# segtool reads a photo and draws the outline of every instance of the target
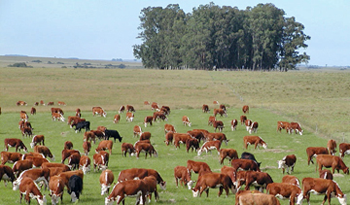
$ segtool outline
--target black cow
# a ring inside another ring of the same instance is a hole
[[[117,138],[118,139],[120,143],[122,141],[122,137],[120,136],[118,131],[116,130],[110,130],[106,129],[105,132],[105,139],[108,140],[109,140],[110,137],[114,138],[114,141],[115,143]]]
[[[71,196],[71,202],[74,202],[79,199],[80,194],[82,193],[83,187],[83,182],[82,178],[76,175],[74,175],[70,177],[68,184],[68,194],[72,195]]]
[[[259,168],[261,163],[262,162],[257,162],[257,160],[256,160],[254,155],[248,152],[243,152],[241,155],[241,159],[249,159],[255,161],[258,165]]]
[[[81,132],[81,128],[82,130],[83,128],[87,131],[90,131],[90,122],[88,121],[81,121],[83,122],[78,122],[77,126],[76,124],[75,132],[78,133],[76,132]]]

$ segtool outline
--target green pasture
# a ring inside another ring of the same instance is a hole
[[[159,156],[145,159],[142,153],[139,159],[121,156],[121,143],[117,142],[114,145],[109,167],[117,177],[121,170],[134,167],[152,168],[158,171],[167,183],[166,191],[160,190],[160,200],[151,204],[193,204],[197,203],[210,204],[234,204],[234,195],[217,197],[218,189],[211,189],[208,197],[193,198],[191,191],[183,187],[176,188],[173,173],[174,167],[178,165],[186,166],[187,159],[207,162],[213,171],[219,172],[222,166],[219,162],[219,156],[214,152],[199,156],[194,152],[187,153],[184,146],[177,150],[172,146],[166,146],[164,142],[164,123],[173,124],[178,132],[185,132],[196,127],[213,132],[213,128],[207,125],[208,118],[217,106],[212,104],[215,99],[228,107],[228,117],[217,117],[225,123],[224,133],[230,140],[228,145],[223,144],[222,148],[235,148],[240,156],[243,151],[243,137],[250,134],[239,123],[237,131],[231,131],[229,124],[232,119],[238,119],[242,114],[241,108],[245,103],[251,107],[247,118],[259,122],[258,134],[268,143],[268,149],[254,149],[248,146],[248,151],[254,154],[258,161],[262,162],[261,168],[270,174],[275,182],[280,182],[283,176],[282,171],[277,169],[277,160],[282,159],[285,155],[294,153],[297,157],[297,163],[293,174],[301,180],[305,177],[318,177],[314,165],[308,166],[305,149],[310,146],[326,146],[328,139],[333,138],[339,143],[349,140],[349,91],[350,85],[349,72],[290,72],[286,73],[268,72],[241,72],[169,71],[134,69],[79,69],[27,68],[0,68],[0,104],[2,112],[0,116],[0,147],[4,147],[3,138],[21,138],[29,149],[30,138],[22,138],[18,125],[20,109],[28,112],[36,101],[64,101],[68,106],[62,106],[65,118],[74,114],[74,110],[78,107],[82,109],[82,116],[91,122],[91,130],[101,125],[118,130],[124,142],[135,143],[132,132],[134,125],[140,125],[144,131],[152,132],[151,140]],[[45,135],[45,143],[55,155],[56,162],[60,162],[64,142],[68,140],[72,141],[75,149],[82,151],[83,133],[76,133],[64,122],[51,121],[50,106],[37,106],[37,115],[29,115],[29,120],[34,128],[33,133]],[[99,177],[100,173],[92,171],[84,176],[84,189],[79,204],[103,204],[105,196],[100,195]],[[143,118],[153,113],[149,105],[142,104],[145,100],[170,106],[171,112],[168,122],[157,122],[153,126],[143,127]],[[298,121],[304,129],[304,136],[276,132],[277,120]],[[11,183],[5,188],[2,182],[0,186],[1,194],[0,204],[19,204],[19,191],[13,191]],[[129,104],[133,105],[136,110],[134,122],[125,122],[125,113],[121,114],[122,120],[117,124],[113,124],[113,118],[120,106]],[[344,193],[349,193],[349,176],[341,173],[334,176]],[[102,106],[107,112],[107,117],[92,116],[91,106]],[[180,120],[186,114],[192,122],[192,127],[185,127]],[[321,204],[323,196],[311,195],[311,204]],[[210,114],[202,113],[201,108],[202,104],[208,104],[211,110]],[[25,100],[29,106],[15,106],[18,100]],[[63,203],[70,204],[70,196],[65,192]],[[126,204],[135,204],[135,198],[126,198]],[[51,200],[47,190],[43,191],[51,205]],[[350,165],[349,155],[344,158],[345,164]],[[336,198],[332,198],[332,204],[340,204]],[[192,178],[196,180],[198,175],[193,174]],[[287,200],[281,201],[282,204],[288,204]],[[224,165],[230,165],[226,159]],[[93,151],[89,155],[92,159]]]

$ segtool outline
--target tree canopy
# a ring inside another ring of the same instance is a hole
[[[240,10],[236,7],[225,6],[221,7],[212,3],[201,5],[197,8],[193,8],[192,13],[186,13],[176,4],[170,4],[166,8],[158,7],[145,7],[141,12],[138,38],[142,39],[142,44],[133,46],[134,57],[142,60],[143,65],[147,68],[174,69],[189,68],[210,70],[214,68],[257,70],[268,70],[277,69],[284,71],[295,68],[298,63],[307,62],[310,58],[305,52],[300,54],[300,50],[307,47],[306,41],[311,38],[303,33],[304,27],[301,23],[295,21],[294,17],[285,18],[285,12],[271,4],[259,4],[254,7],[248,7],[244,10]]]

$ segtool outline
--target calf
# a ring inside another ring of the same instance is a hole
[[[205,104],[203,104],[202,107],[202,111],[203,113],[207,113],[211,110],[209,110],[209,106]]]
[[[59,197],[61,200],[61,204],[63,200],[63,196],[65,183],[63,178],[59,176],[52,176],[51,178],[50,176],[49,187],[50,191],[51,201],[53,205],[58,204],[59,201]]]
[[[132,181],[127,181],[121,182],[115,185],[111,193],[108,197],[105,198],[105,204],[108,205],[113,205],[116,200],[117,205],[118,204],[122,203],[121,202],[125,203],[125,197],[136,197],[136,204],[139,204],[140,202],[145,203],[146,198],[145,197],[147,191],[145,183],[141,180],[130,180]]]
[[[24,194],[25,196],[25,200],[26,200],[29,205],[30,203],[30,199],[36,199],[38,203],[38,204],[42,205],[46,204],[46,197],[42,195],[38,187],[31,178],[25,177],[22,181],[18,188],[20,191],[20,204],[21,202]]]
[[[231,166],[237,171],[238,169],[249,170],[258,171],[260,172],[259,166],[258,166],[257,162],[254,161],[249,159],[233,159],[231,162]]]
[[[109,139],[111,136],[114,140],[115,143],[117,138],[120,143],[122,140],[122,138],[117,130],[112,130],[106,129],[105,132],[105,139],[108,140],[109,140]]]
[[[222,121],[214,121],[213,123],[214,131],[215,133],[218,128],[219,130],[219,132],[223,132],[222,131],[224,127],[224,125]]]
[[[283,159],[278,161],[278,169],[282,169],[284,175],[285,169],[287,169],[287,173],[290,174],[289,169],[290,168],[291,168],[291,172],[293,172],[296,161],[296,157],[293,153],[292,155],[288,155],[283,158]]]
[[[88,156],[84,156],[84,155],[80,157],[79,168],[79,170],[82,170],[84,174],[85,174],[90,171],[91,163],[91,161],[89,157]]]
[[[231,129],[232,131],[236,130],[238,122],[236,119],[233,119],[231,122]]]
[[[219,173],[206,173],[198,177],[198,180],[195,187],[192,189],[193,195],[193,197],[197,197],[199,192],[199,197],[205,191],[208,198],[209,192],[209,188],[219,188],[218,197],[220,197],[224,189],[226,193],[226,197],[227,197],[229,193],[229,189],[231,189],[232,193],[235,193],[233,183],[230,177],[227,175]]]
[[[328,149],[324,147],[307,147],[306,151],[308,158],[308,165],[310,164],[310,160],[311,161],[313,165],[314,163],[312,159],[314,157],[315,157],[320,154],[329,154]]]
[[[69,178],[68,187],[68,194],[72,195],[71,196],[71,202],[75,203],[78,199],[79,201],[80,194],[82,193],[83,187],[83,181],[81,177],[76,175],[74,175]]]
[[[342,156],[342,159],[345,155],[346,154],[350,154],[350,143],[343,143],[339,144],[339,152],[341,158]]]
[[[145,152],[145,158],[147,158],[147,154],[150,154],[148,155],[152,156],[152,153],[156,158],[158,155],[156,151],[153,146],[149,143],[145,143],[139,142],[141,143],[137,143],[135,146],[136,157],[139,158],[139,155],[141,151]]]
[[[120,119],[120,115],[118,114],[117,113],[114,117],[113,123],[119,123]]]
[[[95,150],[96,154],[97,153],[102,150],[109,150],[109,154],[111,155],[112,154],[113,142],[112,140],[102,140],[99,144],[97,148]]]
[[[114,181],[114,175],[112,171],[108,169],[104,170],[103,170],[101,174],[99,179],[101,188],[101,195],[108,194],[109,194],[109,190],[111,186]]]
[[[191,127],[191,123],[189,118],[187,116],[183,116],[182,119],[183,125]]]
[[[22,141],[22,140],[15,138],[6,138],[4,139],[5,151],[8,151],[8,148],[11,147],[15,147],[16,152],[20,151],[22,149],[25,151],[23,152],[28,152],[28,150]]]
[[[174,175],[176,183],[176,187],[178,188],[178,180],[180,180],[180,183],[184,185],[185,186],[187,185],[189,190],[190,188],[191,190],[192,185],[194,181],[191,180],[191,175],[187,167],[181,166],[176,166],[174,169]]]
[[[44,143],[44,135],[36,135],[32,138],[32,142],[30,144],[31,148],[32,148],[38,144],[42,145],[46,145]]]
[[[0,165],[0,181],[3,180],[4,180],[5,187],[7,186],[7,182],[10,181],[13,183],[14,182],[16,178],[14,173],[12,169],[10,169],[12,168],[6,165]]]
[[[220,149],[219,154],[220,152],[220,164],[223,164],[224,160],[224,159],[229,158],[227,159],[231,162],[232,159],[238,159],[238,155],[236,150],[234,149],[229,148],[227,149]]]
[[[289,199],[290,203],[290,205],[294,205],[295,203],[300,204],[302,203],[303,197],[302,190],[297,186],[286,183],[271,183],[267,185],[266,189],[268,194],[270,194],[282,199]]]
[[[133,129],[133,137],[136,137],[141,135],[142,131],[142,129],[139,125],[135,125]]]
[[[129,151],[129,156],[131,156],[131,154],[135,153],[135,149],[133,145],[134,144],[128,143],[122,143],[121,149],[122,153],[122,156],[123,154],[126,158],[126,155]]]
[[[208,151],[211,152],[211,150],[215,149],[219,152],[217,153],[220,154],[221,141],[217,141],[218,140],[214,141],[209,141],[204,143],[198,152],[198,155],[199,157],[204,150],[207,154]]]
[[[327,142],[327,147],[329,154],[334,155],[335,155],[337,145],[335,140],[331,139]]]
[[[319,173],[321,171],[323,166],[327,168],[332,167],[332,171],[334,174],[335,170],[337,170],[338,174],[340,169],[342,170],[344,174],[349,174],[349,166],[348,168],[340,157],[326,154],[320,154],[316,156],[316,172],[317,170],[317,164]]]
[[[247,149],[248,145],[254,145],[252,144],[256,145],[254,147],[256,150],[257,146],[261,146],[265,149],[267,149],[267,144],[261,137],[257,136],[244,136],[243,140],[244,142],[245,149]]]

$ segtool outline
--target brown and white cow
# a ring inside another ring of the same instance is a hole
[[[228,158],[228,159],[231,163],[232,159],[238,159],[238,155],[236,150],[231,148],[227,148],[225,149],[220,149],[219,154],[220,152],[220,164],[223,164],[224,160],[224,159]]]
[[[190,188],[191,190],[192,184],[195,182],[191,180],[191,174],[187,168],[188,167],[182,166],[176,166],[174,169],[174,175],[176,183],[176,187],[178,188],[178,182],[180,179],[180,184],[184,185],[185,186],[187,185],[189,190]]]
[[[131,122],[133,121],[134,117],[134,113],[130,112],[127,112],[126,115],[126,121]]]
[[[247,120],[247,117],[245,115],[241,115],[240,118],[241,125],[244,125],[246,120]]]
[[[249,130],[249,134],[253,133],[252,132],[256,133],[258,128],[258,122],[252,122],[251,127],[250,125],[248,132]]]
[[[125,106],[122,105],[118,111],[119,114],[123,113],[125,110]]]
[[[244,105],[242,108],[242,110],[244,114],[249,113],[249,106],[248,105]]]
[[[82,109],[78,108],[76,110],[76,115],[75,116],[80,118],[81,116],[81,110]]]
[[[236,195],[236,205],[280,205],[280,203],[278,199],[274,196],[270,194],[260,193],[253,193],[256,191],[245,191],[244,193]]]
[[[26,112],[26,111],[21,110],[20,113],[20,119],[23,121],[27,121],[29,117],[28,116]]]
[[[52,113],[52,120],[55,121],[60,121],[64,122],[65,120],[64,116],[60,113]]]
[[[59,203],[59,199],[61,199],[61,204],[63,200],[63,196],[65,184],[64,178],[59,176],[53,176],[51,177],[50,178],[49,185],[51,200],[52,204],[54,205]]]
[[[161,108],[161,111],[165,112],[166,115],[169,115],[171,111],[170,112],[170,107],[168,106],[164,106],[164,104]]]
[[[219,152],[217,153],[220,154],[221,141],[217,140],[214,141],[208,141],[204,143],[201,147],[198,152],[198,156],[200,156],[203,151],[204,153],[204,150],[207,154],[209,152],[207,151],[212,152],[210,151],[215,149]]]
[[[26,106],[28,104],[24,101],[17,101],[16,105],[18,106],[22,105],[20,106]]]
[[[158,112],[154,112],[153,115],[153,120],[155,123],[158,119],[159,121],[161,120],[166,121],[168,120],[167,117],[164,112],[160,111]]]
[[[271,183],[267,185],[266,189],[268,194],[274,195],[276,197],[282,199],[289,199],[290,203],[288,204],[292,205],[297,204],[301,204],[303,199],[303,196],[302,191],[299,186],[292,185],[288,183]]]
[[[159,104],[155,102],[154,101],[151,105],[152,110],[160,111],[160,109],[158,105]]]
[[[21,173],[26,170],[33,168],[33,161],[28,159],[24,159],[26,160],[19,160],[15,162],[12,168],[13,172],[16,176],[18,178]]]
[[[131,105],[127,105],[126,107],[126,111],[129,112],[136,112],[133,106]]]
[[[81,156],[79,153],[74,153],[70,155],[68,159],[68,165],[71,170],[79,169],[79,165]]]
[[[281,132],[282,129],[285,129],[287,133],[290,133],[290,123],[285,121],[278,121],[277,124],[277,130],[275,130]]]
[[[84,133],[83,142],[90,142],[90,143],[94,142],[94,145],[96,141],[96,137],[94,133],[95,132],[90,131],[87,131]]]
[[[36,113],[36,108],[32,107],[30,113],[31,115],[35,115]]]
[[[133,137],[136,137],[141,135],[142,131],[142,129],[139,125],[135,125],[133,129]]]
[[[118,180],[118,182],[120,182],[137,179],[142,179],[148,176],[154,176],[157,180],[157,182],[162,190],[165,190],[166,188],[166,180],[165,182],[157,171],[153,169],[135,168],[130,168],[132,169],[127,169],[123,170],[119,173]]]
[[[218,128],[220,133],[221,131],[222,133],[222,131],[224,127],[224,123],[221,121],[214,121],[213,123],[214,131],[215,133]]]
[[[64,144],[64,149],[72,149],[73,147],[73,143],[70,141],[66,141]]]
[[[292,175],[285,175],[282,179],[282,183],[287,183],[300,187],[300,182],[298,178]]]
[[[17,189],[19,189],[20,193],[20,204],[21,202],[24,194],[25,195],[25,199],[29,205],[30,203],[30,199],[36,199],[39,205],[43,205],[47,203],[46,197],[42,195],[38,187],[31,178],[26,177],[26,178],[23,179],[21,183],[18,187]]]
[[[126,158],[126,155],[128,152],[130,157],[131,155],[131,154],[135,153],[135,149],[133,145],[134,144],[128,143],[122,143],[121,147],[122,155],[124,155]]]
[[[202,107],[202,111],[203,113],[207,113],[211,110],[209,110],[209,106],[205,104],[203,104]]]
[[[148,123],[151,127],[152,126],[153,116],[146,116],[144,119],[144,125],[146,128]]]
[[[91,165],[91,160],[88,156],[82,155],[80,158],[79,166],[79,170],[82,170],[84,174],[85,174],[90,171]]]
[[[206,136],[206,140],[209,141],[213,141],[217,140],[223,142],[227,145],[228,141],[229,141],[224,133],[208,133]]]
[[[22,135],[23,138],[25,136],[28,137],[26,136],[31,137],[32,135],[32,129],[28,127],[23,127],[21,128],[20,128]]]
[[[244,145],[245,149],[247,149],[248,145],[254,145],[255,150],[258,147],[256,146],[261,146],[265,149],[267,149],[267,144],[261,137],[257,136],[245,136],[243,137]]]
[[[63,149],[61,153],[61,163],[63,164],[65,160],[66,159],[71,155],[74,153],[79,153],[80,155],[80,151],[79,150]]]
[[[68,116],[67,120],[67,124],[70,125],[71,125],[74,120],[76,119],[80,119],[80,117],[78,116]]]
[[[322,170],[319,172],[319,177],[325,179],[333,180],[333,175],[331,171],[326,169]]]
[[[197,142],[205,141],[206,139],[203,133],[204,132],[193,130],[188,131],[186,132],[191,135],[191,137],[196,139],[199,141]]]
[[[175,127],[173,125],[169,124],[165,124],[164,126],[164,130],[165,134],[171,131],[175,133],[176,133]]]
[[[159,199],[159,195],[157,189],[157,179],[153,176],[148,176],[142,179],[143,183],[144,182],[146,189],[146,198],[148,195],[149,200],[148,201],[149,204],[151,201],[151,196],[153,192],[155,196],[155,201],[158,201]],[[147,205],[147,200],[146,203]]]
[[[63,115],[64,115],[64,113],[62,109],[60,108],[51,108],[51,113],[59,113]]]
[[[100,140],[105,138],[105,135],[104,131],[96,130],[89,130],[94,133],[97,138],[100,139]]]
[[[45,158],[36,156],[26,156],[25,160],[26,159],[31,160],[33,164],[33,167],[41,167],[42,164],[46,162],[50,162]]]
[[[58,101],[58,103],[56,104],[66,106],[66,103],[62,101]]]
[[[30,169],[23,171],[17,179],[17,180],[13,182],[13,190],[18,190],[19,187],[21,183],[24,178],[28,177],[34,180],[36,183],[43,182],[45,186],[45,188],[49,186],[48,185],[50,174],[50,170],[47,168],[34,168]]]
[[[208,122],[208,126],[212,126],[215,121],[216,121],[216,117],[214,116],[209,116]]]
[[[213,101],[213,104],[219,104],[217,105],[221,104],[217,101]]]
[[[208,164],[204,162],[195,161],[191,160],[188,160],[187,163],[187,168],[189,171],[190,172],[198,173],[199,175],[209,172],[211,172],[211,170]]]
[[[199,145],[199,141],[195,138],[189,138],[186,142],[186,151],[189,152],[190,148],[193,152],[194,150],[197,151],[200,149]]]
[[[187,140],[193,138],[187,133],[173,133],[174,143],[174,145],[176,149],[179,148],[180,148],[180,143],[185,144]]]
[[[232,131],[236,130],[238,122],[237,119],[233,119],[231,122],[231,129]]]
[[[102,140],[99,144],[97,148],[95,150],[96,154],[97,153],[102,150],[109,150],[110,155],[112,154],[113,142],[112,140]]]
[[[22,140],[15,138],[6,138],[4,139],[5,151],[8,151],[8,148],[11,147],[15,147],[16,152],[20,151],[22,149],[25,151],[23,152],[28,152],[28,150],[26,146],[24,144]]]
[[[342,159],[345,155],[346,154],[350,154],[350,143],[343,143],[339,144],[339,152],[341,158],[342,156]]]
[[[327,147],[329,154],[334,155],[335,155],[337,145],[335,140],[331,139],[327,142]]]
[[[116,201],[116,204],[125,203],[125,197],[136,197],[136,204],[137,204],[141,203],[139,202],[146,203],[146,197],[145,197],[147,190],[146,191],[146,186],[142,180],[130,180],[132,181],[127,181],[121,182],[115,185],[111,193],[108,197],[105,198],[105,205],[113,205]]]
[[[13,183],[14,182],[16,178],[11,167],[10,167],[6,165],[0,165],[0,181],[3,180],[6,188],[7,184],[8,180],[9,181]]]
[[[290,174],[289,169],[290,168],[291,168],[291,172],[295,171],[294,170],[294,168],[296,161],[297,160],[295,155],[293,153],[292,155],[288,155],[284,157],[283,158],[283,159],[278,161],[278,169],[282,169],[284,175],[285,169],[287,169],[287,173]]]
[[[32,138],[32,142],[30,144],[31,148],[32,148],[38,144],[43,145],[45,145],[44,140],[45,140],[44,135],[36,135]]]
[[[223,104],[221,104],[220,103],[219,108],[225,110],[223,111],[227,111],[226,108],[227,107]]]
[[[299,133],[301,136],[303,133],[303,131],[299,123],[295,122],[291,122],[290,125],[290,133],[293,133],[293,131],[297,134]]]
[[[45,104],[43,100],[40,100],[40,105],[45,106]]]
[[[158,156],[157,152],[154,148],[152,144],[148,143],[143,143],[142,141],[140,142],[135,145],[135,148],[136,156],[138,159],[141,152],[145,152],[145,159],[146,159],[148,154],[152,157],[153,154],[156,158]]]
[[[231,178],[231,181],[235,184],[236,177],[236,173],[233,167],[225,166],[224,165],[221,169],[221,173],[227,175]]]
[[[173,143],[173,134],[174,134],[171,130],[170,132],[166,133],[165,137],[165,141],[164,141],[167,146],[172,143]]]
[[[233,194],[235,193],[233,183],[231,179],[228,175],[220,173],[215,173],[211,172],[213,173],[206,173],[198,177],[198,179],[196,185],[192,190],[193,194],[193,197],[198,197],[198,193],[200,197],[201,195],[205,190],[208,198],[209,192],[209,188],[219,188],[218,197],[220,197],[224,189],[226,193],[226,197],[228,196],[230,188]]]
[[[245,122],[246,129],[248,132],[252,124],[252,121],[248,119],[246,119]]]
[[[103,108],[101,107],[92,107],[92,113],[94,117],[96,114],[101,116],[102,118],[102,116],[105,117],[107,116],[107,114]]]
[[[247,170],[260,171],[259,166],[257,162],[249,159],[233,159],[231,162],[231,166],[237,171],[239,170],[237,169]]]
[[[307,199],[308,204],[310,204],[310,193],[323,194],[325,195],[324,199],[322,203],[323,204],[324,204],[328,197],[328,204],[330,204],[331,198],[333,196],[337,197],[341,205],[346,205],[346,196],[341,190],[339,186],[335,181],[326,179],[305,177],[307,178],[303,178],[302,182],[303,188],[303,197]]]
[[[112,171],[108,169],[104,170],[103,170],[101,174],[99,179],[101,188],[101,195],[108,194],[109,194],[109,190],[111,186],[114,181],[114,175]]]
[[[314,157],[315,157],[320,154],[329,154],[328,149],[324,147],[307,147],[306,151],[308,159],[308,165],[310,164],[310,160],[311,161],[313,165],[314,163],[312,159]]]
[[[223,116],[227,117],[227,112],[225,110],[221,109],[214,109],[214,112],[213,113],[216,118],[217,114],[218,114],[222,117]]]
[[[149,132],[142,132],[139,139],[141,141],[146,140],[150,140],[151,137],[151,133]]]
[[[331,166],[333,174],[334,173],[336,169],[339,174],[339,170],[341,170],[345,173],[343,174],[349,174],[349,167],[347,167],[343,161],[339,156],[335,156],[327,154],[320,154],[316,156],[316,172],[317,170],[317,164],[319,173],[321,171],[323,167],[330,168]]]
[[[1,155],[1,165],[3,165],[7,162],[10,163],[14,163],[19,160],[21,160],[23,155],[20,153],[16,152],[12,152],[2,151],[0,155]]]
[[[256,171],[246,171],[243,180],[238,180],[237,189],[238,191],[242,185],[245,184],[245,190],[249,190],[251,185],[252,185],[261,192],[265,189],[268,184],[273,183],[273,181],[271,177],[268,173],[264,172]]]
[[[34,152],[42,154],[45,158],[50,158],[51,161],[55,161],[55,157],[54,156],[51,152],[49,148],[43,145],[36,145],[34,148]]]
[[[73,171],[69,171],[63,172],[58,175],[59,176],[63,178],[65,182],[65,186],[67,187],[67,191],[70,191],[69,183],[69,179],[74,175],[78,176],[79,177],[83,180],[84,174],[82,170],[75,170]],[[73,197],[72,198],[73,200]]]
[[[100,153],[95,153],[93,156],[93,163],[94,167],[94,171],[95,173],[97,168],[97,171],[102,170],[104,170],[108,168],[108,161],[105,156],[106,155],[104,155]]]
[[[144,105],[150,105],[150,102],[148,101],[144,101]]]
[[[183,115],[182,120],[183,125],[191,127],[191,123],[189,117],[185,116],[184,117]]]
[[[117,113],[114,117],[113,123],[119,123],[120,119],[120,115],[118,114]]]

